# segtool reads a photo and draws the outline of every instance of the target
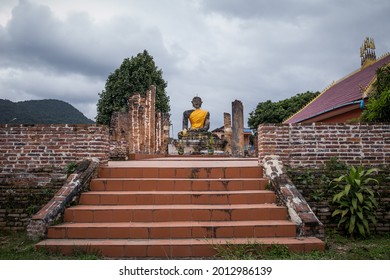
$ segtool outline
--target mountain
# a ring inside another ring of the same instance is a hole
[[[12,124],[93,124],[94,122],[86,117],[79,111],[67,102],[51,99],[14,102],[8,100],[0,99],[0,123],[3,124],[7,123]]]

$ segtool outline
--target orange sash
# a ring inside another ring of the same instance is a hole
[[[191,129],[196,129],[203,128],[205,122],[206,116],[208,112],[205,110],[200,109],[196,109],[191,113],[189,117],[191,124]]]

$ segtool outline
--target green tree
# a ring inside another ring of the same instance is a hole
[[[127,102],[128,98],[135,93],[145,94],[145,93],[151,85],[156,85],[156,110],[166,113],[170,111],[169,98],[165,91],[167,84],[162,77],[162,70],[157,68],[152,56],[145,50],[135,57],[125,58],[120,67],[110,74],[106,82],[104,90],[99,95],[100,98],[97,104],[97,113],[96,122],[102,124],[109,124],[113,112],[118,111],[128,111]]]
[[[365,110],[360,118],[364,121],[375,122],[390,122],[390,65],[388,65],[378,69],[376,73],[377,78],[373,85],[374,89],[373,93],[370,95],[366,110]]]
[[[264,123],[282,123],[286,119],[298,111],[309,102],[315,98],[319,93],[319,92],[312,93],[314,92],[307,91],[307,92],[298,94],[290,98],[275,102],[268,100],[265,102],[260,102],[254,111],[250,112],[248,120],[248,124],[251,129],[257,129],[258,125]]]

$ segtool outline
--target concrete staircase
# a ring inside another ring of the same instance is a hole
[[[102,166],[99,171],[99,176],[91,182],[90,191],[81,195],[79,205],[66,209],[63,224],[48,227],[48,239],[38,242],[37,247],[43,247],[70,255],[75,249],[94,252],[99,252],[105,256],[115,258],[152,258],[211,257],[216,254],[215,246],[219,244],[244,244],[249,243],[276,244],[284,244],[292,250],[304,252],[324,249],[324,242],[315,238],[296,238],[296,226],[289,220],[286,208],[275,204],[275,193],[266,189],[267,181],[262,178],[262,170],[258,167],[256,162],[218,159],[217,161],[205,160],[188,161],[176,159],[176,161],[162,160],[116,163],[112,166]]]

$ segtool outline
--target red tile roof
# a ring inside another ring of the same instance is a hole
[[[350,104],[354,102],[359,102],[362,98],[362,93],[361,88],[368,88],[374,80],[376,74],[376,70],[381,67],[390,63],[390,52],[371,65],[361,69],[359,69],[335,83],[325,90],[315,99],[305,107],[285,121],[284,123],[298,123],[303,121],[330,111]]]

